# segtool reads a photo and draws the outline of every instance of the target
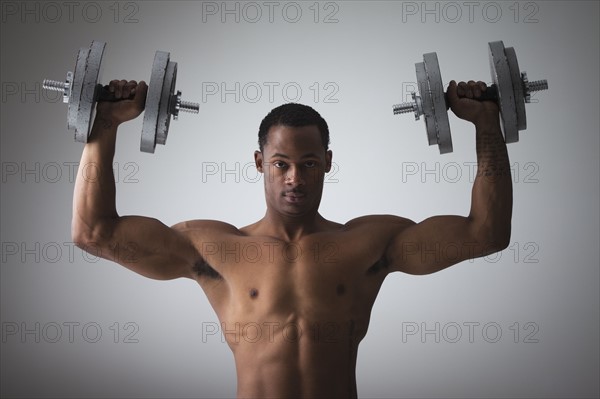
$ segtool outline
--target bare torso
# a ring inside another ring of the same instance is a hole
[[[358,345],[367,332],[371,310],[379,289],[387,273],[385,259],[381,259],[386,245],[386,232],[359,222],[347,225],[325,222],[319,231],[305,235],[296,242],[289,242],[261,234],[258,224],[239,229],[220,222],[197,221],[186,223],[183,230],[204,257],[195,267],[196,279],[203,288],[221,323],[221,331],[234,354],[238,381],[238,397],[356,397],[355,365]]]

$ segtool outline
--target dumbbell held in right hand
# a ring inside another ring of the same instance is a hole
[[[88,142],[96,103],[106,101],[119,101],[109,89],[98,82],[105,43],[93,41],[89,48],[83,48],[79,50],[74,72],[68,72],[65,82],[49,80],[44,80],[43,89],[63,92],[63,102],[68,104],[67,125],[68,129],[75,130],[75,140],[84,143]],[[199,113],[199,104],[181,100],[181,91],[175,92],[175,87],[177,68],[177,63],[169,61],[170,56],[168,52],[157,51],[152,66],[152,73],[146,100],[140,149],[145,152],[154,152],[156,144],[165,144],[168,132],[170,117],[177,119],[180,111],[195,113]]]

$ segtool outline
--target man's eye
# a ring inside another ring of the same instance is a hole
[[[279,161],[275,161],[274,163],[273,161],[273,165],[277,168],[282,168],[286,167],[286,164],[283,162]]]
[[[317,166],[317,163],[314,161],[307,161],[305,164],[306,167],[308,168],[312,168]]]

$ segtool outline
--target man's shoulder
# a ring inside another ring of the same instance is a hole
[[[395,215],[385,214],[376,214],[374,215],[368,215],[362,216],[349,220],[344,226],[344,228],[349,229],[376,227],[386,227],[397,228],[408,227],[417,223],[409,219]]]
[[[242,231],[229,223],[217,220],[205,219],[196,219],[180,222],[170,227],[173,229],[185,233],[215,233],[239,235],[243,235]]]

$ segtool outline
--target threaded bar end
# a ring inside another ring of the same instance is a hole
[[[393,105],[393,114],[395,115],[405,113],[413,112],[414,110],[414,103],[410,103],[406,102],[408,103],[404,103]]]
[[[179,110],[182,111],[190,113],[199,113],[199,105],[200,104],[191,102],[185,101],[181,101],[180,105],[179,106]]]
[[[528,83],[529,89],[530,92],[534,92],[538,91],[547,90],[548,88],[548,83],[546,79],[542,80],[532,81]]]
[[[63,82],[54,80],[44,79],[42,83],[42,85],[43,89],[53,91],[57,91],[64,92],[64,90],[68,88],[68,83]]]

